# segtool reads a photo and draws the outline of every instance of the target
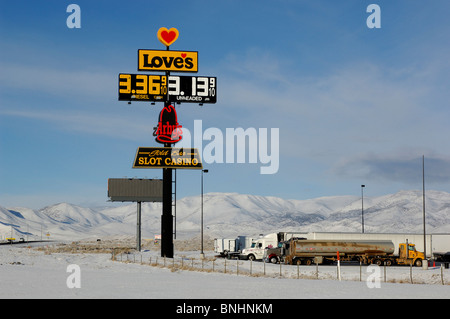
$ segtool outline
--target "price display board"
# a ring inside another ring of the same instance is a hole
[[[177,102],[200,103],[216,103],[217,89],[217,78],[204,76],[173,76],[157,75],[135,74],[127,74],[121,73],[119,76],[119,101],[148,101],[152,102],[161,101]]]

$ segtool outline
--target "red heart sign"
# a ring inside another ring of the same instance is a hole
[[[157,36],[161,43],[162,42],[165,46],[169,46],[172,44],[177,40],[179,33],[177,29],[175,28],[168,29],[164,27],[163,27],[158,30]]]

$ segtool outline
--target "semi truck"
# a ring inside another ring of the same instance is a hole
[[[267,248],[276,248],[280,246],[282,242],[286,241],[292,238],[297,238],[306,233],[288,232],[280,232],[276,233],[271,233],[264,236],[260,234],[259,238],[255,239],[252,243],[250,247],[244,249],[239,255],[239,259],[256,260],[262,260],[264,257],[266,247]]]
[[[395,246],[394,254],[399,255],[399,244],[408,242],[415,243],[417,251],[426,251],[426,255],[427,259],[433,258],[438,259],[450,253],[450,234],[446,233],[431,233],[425,235],[426,246],[424,246],[424,235],[420,233],[361,233],[339,232],[310,232],[301,236],[308,239],[333,240],[388,240],[393,242]]]
[[[422,262],[425,258],[423,253],[416,250],[414,244],[410,243],[400,243],[398,248],[399,254],[394,254],[395,246],[392,241],[378,240],[310,240],[293,238],[288,241],[278,250],[266,252],[267,257],[271,262],[282,261],[291,264],[304,264],[308,265],[314,263],[320,264],[333,262],[339,258],[341,261],[359,261],[365,264],[373,264],[390,266],[395,264],[398,265],[414,265],[418,267],[422,267]]]
[[[431,258],[443,261],[450,259],[450,234],[440,233],[429,234],[425,235],[426,247],[424,245],[424,235],[417,233],[360,233],[338,232],[279,232],[269,234],[265,236],[261,236],[252,243],[252,249],[243,251],[240,255],[240,259],[260,259],[264,258],[264,249],[268,247],[277,248],[279,243],[287,241],[291,238],[304,238],[310,240],[373,240],[392,241],[394,245],[394,255],[400,255],[399,247],[401,243],[411,242],[415,244],[415,249],[422,252],[426,249],[426,260]]]
[[[239,259],[258,260],[262,259],[264,256],[265,247],[266,248],[278,247],[279,241],[278,235],[275,233],[263,236],[253,241],[250,247],[243,249],[239,255]]]

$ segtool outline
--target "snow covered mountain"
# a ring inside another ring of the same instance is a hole
[[[255,235],[281,231],[334,231],[361,232],[361,198],[357,196],[343,196],[325,197],[307,200],[288,200],[275,197],[248,195],[233,193],[209,193],[204,195],[204,219],[205,233],[213,237],[234,237],[240,235]],[[19,207],[8,208],[0,207],[0,240],[10,236],[12,231],[14,237],[36,239],[44,238],[63,240],[75,240],[85,238],[124,235],[134,236],[136,232],[136,203],[124,204],[118,207],[97,209],[81,207],[66,203],[62,203],[35,210]],[[364,197],[364,223],[366,232],[422,232],[422,191],[401,191],[395,194],[372,198]],[[440,233],[450,233],[450,193],[435,191],[426,191],[426,221],[427,232]],[[201,207],[200,196],[178,199],[176,222],[177,238],[188,238],[200,234],[200,215]],[[156,234],[160,234],[161,212],[161,203],[142,203],[142,237],[151,239]]]

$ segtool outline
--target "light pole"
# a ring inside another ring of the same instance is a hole
[[[361,191],[362,197],[361,195],[362,205],[362,211],[361,209],[362,215],[362,233],[364,233],[364,212],[363,197],[363,190],[365,187],[365,185],[361,185]]]
[[[202,169],[201,180],[201,254],[201,258],[204,258],[204,253],[203,248],[204,250],[203,230],[203,192],[204,194],[203,189],[204,189],[203,185],[204,185],[203,181],[203,177],[204,173],[208,173],[208,169]]]
[[[422,264],[423,269],[428,269],[428,264],[426,252],[426,225],[425,206],[425,169],[424,160],[424,156],[423,154],[422,161],[422,173],[423,181],[422,179],[423,192],[422,196],[423,206],[423,230],[424,250],[424,255],[423,266]]]

